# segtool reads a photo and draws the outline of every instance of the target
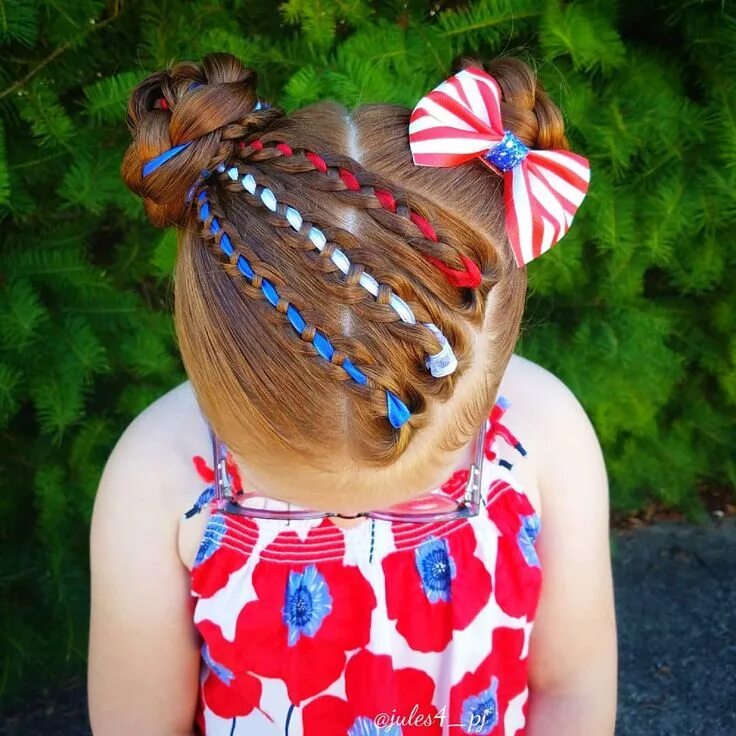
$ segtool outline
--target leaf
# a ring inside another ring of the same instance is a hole
[[[38,140],[41,147],[50,148],[60,146],[67,147],[75,132],[75,127],[54,90],[49,87],[47,82],[40,81],[31,85],[27,92],[23,91],[18,102],[21,117],[30,124],[32,133]]]
[[[151,258],[151,263],[155,271],[160,278],[166,278],[172,276],[177,255],[178,245],[176,231],[170,228],[160,236],[153,250]]]
[[[10,172],[9,172],[6,152],[5,129],[2,121],[0,119],[0,206],[4,205],[10,201],[10,196],[11,192],[10,185]]]
[[[125,118],[125,112],[129,96],[134,88],[141,80],[143,76],[140,72],[126,71],[105,78],[93,84],[84,87],[83,91],[85,98],[85,110],[88,116],[96,123],[121,123]]]
[[[369,4],[363,0],[287,0],[280,5],[280,10],[287,23],[298,24],[306,40],[318,47],[329,47],[335,39],[338,23],[343,20],[353,26],[360,26],[371,16],[371,10]]]
[[[438,27],[443,36],[452,40],[458,52],[462,49],[478,51],[484,47],[501,48],[513,37],[524,32],[530,22],[534,21],[542,14],[542,7],[539,0],[479,0],[456,10],[443,10],[437,14]]]
[[[321,97],[325,82],[322,73],[312,66],[308,66],[301,69],[290,78],[285,87],[281,102],[284,108],[288,111],[313,103]]]
[[[35,42],[38,31],[38,21],[37,2],[33,0],[0,0],[0,45],[16,40],[26,46],[30,46]]]
[[[54,443],[59,444],[68,428],[82,417],[84,402],[84,382],[82,376],[63,375],[55,370],[41,375],[34,376],[31,381],[31,394],[36,411],[37,418],[41,431],[50,437]]]
[[[0,361],[0,427],[5,428],[8,424],[11,418],[16,414],[20,407],[23,397],[21,390],[24,385],[24,381],[22,373],[20,369],[9,365]]]
[[[34,289],[28,279],[16,279],[7,284],[0,295],[0,340],[4,349],[12,351],[16,359],[22,357],[20,353],[36,340],[41,329],[49,318],[48,311],[41,302],[38,292]]]
[[[574,68],[589,71],[597,68],[607,73],[621,67],[626,62],[626,51],[618,32],[613,25],[613,20],[595,12],[594,8],[584,3],[568,4],[563,8],[554,1],[546,4],[546,9],[540,27],[540,44],[548,59],[554,59],[567,54],[571,57]]]
[[[61,207],[79,206],[95,214],[101,213],[105,207],[119,201],[124,192],[118,167],[121,155],[116,151],[110,149],[80,152],[68,169],[57,192],[67,202]]]

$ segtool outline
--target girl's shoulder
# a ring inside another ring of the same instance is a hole
[[[586,464],[602,465],[602,453],[597,434],[589,417],[574,393],[560,378],[540,365],[518,355],[513,355],[502,380],[498,393],[511,401],[503,421],[519,439],[527,450],[527,455],[515,462],[514,471],[534,505],[536,494],[539,510],[557,503],[566,503],[570,500],[560,498],[561,488],[549,478],[560,478],[574,471],[574,462],[582,472],[587,472]]]
[[[154,539],[176,540],[176,547],[169,546],[167,552],[183,562],[188,559],[206,520],[206,514],[199,514],[186,525],[181,525],[180,520],[196,501],[204,486],[203,475],[212,465],[212,443],[206,421],[200,410],[190,382],[186,380],[153,401],[131,421],[118,438],[105,464],[95,498],[92,535],[93,539],[111,538],[111,529],[120,541],[120,551],[111,550],[110,554],[126,555],[125,539],[151,535],[143,543],[150,548]]]
[[[162,509],[169,520],[175,523],[178,517],[192,505],[192,495],[196,499],[199,475],[191,458],[202,455],[209,460],[212,445],[206,421],[200,411],[189,381],[185,381],[162,395],[150,404],[131,421],[118,438],[106,462],[97,494],[98,506],[102,495],[109,497],[117,505],[140,509]]]

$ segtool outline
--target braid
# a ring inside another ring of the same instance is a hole
[[[198,217],[203,227],[201,235],[204,240],[217,246],[235,268],[242,274],[253,289],[245,291],[249,296],[263,298],[287,320],[300,339],[313,347],[313,355],[321,357],[335,368],[333,376],[342,380],[351,380],[356,386],[368,388],[376,401],[375,393],[380,393],[385,406],[384,413],[396,430],[403,426],[410,418],[410,411],[394,392],[387,388],[381,388],[368,371],[361,370],[350,360],[345,352],[335,347],[330,339],[315,326],[308,324],[297,307],[284,296],[284,290],[280,293],[273,279],[263,275],[263,264],[253,255],[248,259],[236,249],[235,244],[242,250],[249,250],[235,229],[228,222],[206,188],[200,191],[197,200]]]
[[[341,273],[341,286],[338,293],[343,302],[355,304],[361,317],[387,326],[398,339],[416,345],[418,351],[428,355],[426,360],[429,371],[419,369],[414,378],[423,384],[423,388],[431,395],[446,396],[451,391],[452,381],[434,381],[433,378],[449,376],[455,369],[457,361],[447,338],[430,320],[429,316],[421,306],[413,302],[411,306],[401,298],[386,284],[378,282],[365,268],[364,264],[356,264],[348,254],[355,243],[354,237],[341,228],[333,228],[326,232],[316,226],[310,217],[305,218],[301,212],[281,201],[273,191],[256,180],[257,171],[253,167],[241,165],[229,167],[221,180],[228,191],[246,192],[245,201],[258,210],[259,219],[264,220],[278,228],[285,242],[306,255],[316,250],[320,255],[307,258],[308,263],[318,266],[322,272]],[[284,222],[291,228],[284,228]]]
[[[430,263],[440,270],[449,282],[456,286],[474,288],[480,285],[482,277],[481,271],[475,261],[463,254],[454,246],[442,241],[426,217],[409,204],[405,195],[391,190],[379,176],[364,169],[352,159],[346,156],[331,154],[320,155],[312,151],[295,148],[282,141],[264,141],[259,138],[241,145],[240,156],[243,161],[265,162],[287,173],[319,172],[322,176],[314,180],[314,188],[333,192],[342,198],[346,204],[364,209],[383,226],[414,245]]]

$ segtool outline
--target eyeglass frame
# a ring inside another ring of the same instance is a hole
[[[436,493],[436,489],[420,496],[381,509],[365,511],[354,514],[343,514],[336,512],[306,509],[296,510],[272,510],[242,507],[235,501],[226,465],[227,461],[221,452],[222,444],[211,429],[216,464],[214,481],[216,498],[223,500],[222,511],[248,518],[291,520],[335,518],[352,519],[365,517],[378,520],[414,523],[428,523],[475,517],[480,513],[483,466],[485,454],[485,437],[487,426],[485,423],[475,439],[473,459],[469,469],[469,475],[462,498],[458,500],[456,509],[432,513],[389,512],[391,508],[416,501]],[[448,499],[455,501],[449,494]]]

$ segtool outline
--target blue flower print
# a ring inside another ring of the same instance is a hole
[[[212,501],[214,497],[214,486],[209,486],[202,492],[189,510],[184,514],[184,518],[190,518],[199,513],[204,506]]]
[[[399,723],[393,723],[382,726],[378,725],[374,719],[363,716],[359,716],[347,732],[347,736],[401,736],[402,731]]]
[[[497,698],[498,678],[493,676],[491,682],[491,686],[477,695],[472,695],[464,701],[462,710],[461,725],[462,731],[467,734],[478,734],[487,735],[494,729],[498,722],[498,702]]]
[[[333,601],[324,577],[317,569],[315,565],[309,565],[301,572],[290,571],[287,586],[285,603],[282,613],[284,622],[288,627],[288,646],[294,646],[302,635],[313,637],[319,629],[324,619],[331,610]]]
[[[207,523],[205,532],[193,563],[193,567],[196,567],[211,557],[219,547],[225,532],[226,527],[223,515],[217,512],[213,512]]]
[[[535,546],[535,541],[540,529],[540,520],[536,512],[532,514],[520,517],[522,524],[517,537],[517,542],[520,550],[528,565],[533,566],[541,567]]]
[[[425,594],[431,603],[441,601],[445,602],[449,601],[451,592],[451,581],[456,577],[456,565],[451,555],[445,538],[438,539],[430,535],[415,551],[415,560]]]
[[[202,659],[213,674],[217,676],[224,684],[229,685],[234,678],[234,674],[227,668],[213,659],[206,641],[201,648]]]

